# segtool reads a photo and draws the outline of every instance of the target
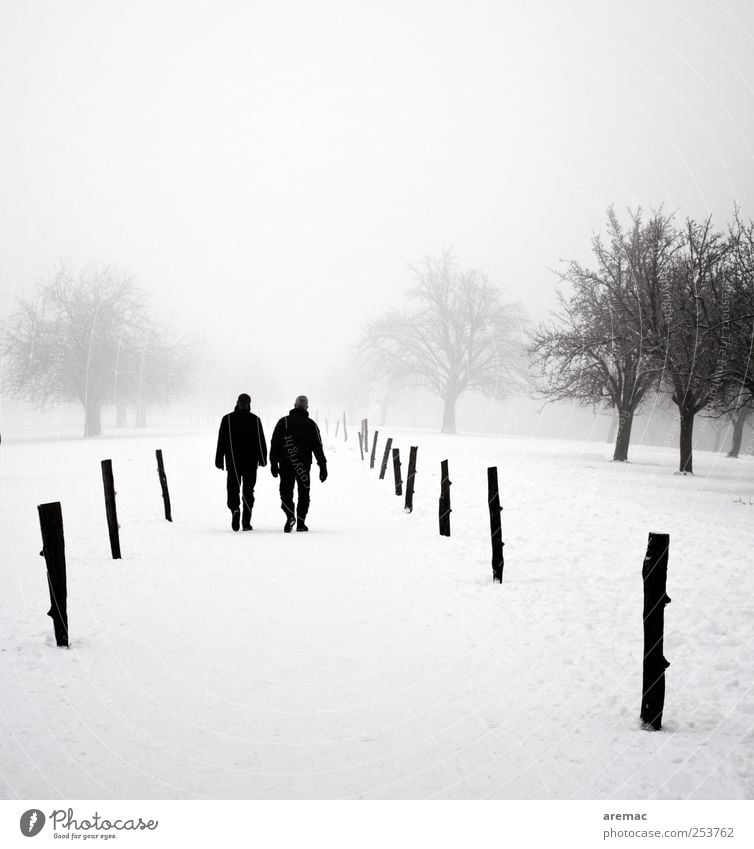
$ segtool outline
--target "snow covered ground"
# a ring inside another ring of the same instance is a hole
[[[347,446],[327,439],[331,480],[313,487],[309,534],[284,535],[275,484],[267,469],[261,471],[252,533],[232,533],[224,500],[224,475],[213,468],[214,432],[78,441],[2,444],[0,458],[0,796],[7,798],[751,798],[754,794],[754,577],[751,567],[754,515],[754,461],[697,453],[694,478],[674,475],[677,450],[634,446],[630,465],[612,464],[609,445],[550,440],[459,436],[389,429],[407,464],[409,444],[420,446],[414,514],[405,515],[391,483],[360,462],[354,433]],[[670,660],[663,732],[640,730],[642,565],[649,530],[671,533],[665,656]],[[71,649],[54,646],[35,505],[62,500],[67,544]],[[500,471],[506,563],[504,585],[491,584],[485,467],[495,464]],[[113,458],[124,560],[110,560],[99,463]],[[451,539],[437,535],[439,460],[450,459],[453,505]],[[163,448],[176,521],[164,522],[154,459],[156,447]]]

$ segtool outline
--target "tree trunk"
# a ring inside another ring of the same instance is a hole
[[[444,399],[443,419],[441,432],[445,433],[456,434],[456,425],[455,410],[457,398],[456,394],[448,394]]]
[[[84,437],[87,438],[101,435],[101,407],[100,402],[88,399],[84,406],[85,408],[85,426]]]
[[[387,416],[389,405],[389,403],[386,399],[381,401],[377,401],[377,403],[380,408],[380,427],[385,427],[387,424]]]
[[[693,429],[695,414],[693,409],[685,408],[681,408],[680,413],[680,461],[679,472],[693,474]]]
[[[738,458],[742,442],[743,432],[744,426],[750,411],[745,411],[733,416],[733,427],[731,448],[726,456],[733,458]]]
[[[615,440],[619,419],[619,415],[616,414],[612,417],[606,441],[611,444]]]
[[[618,423],[613,461],[628,461],[628,450],[629,446],[634,412],[627,410],[619,410]]]
[[[116,417],[115,424],[116,428],[123,428],[127,426],[127,403],[123,400],[118,400],[116,403]]]
[[[714,448],[714,453],[719,453],[721,449],[724,436],[726,432],[726,428],[718,423],[715,429]]]

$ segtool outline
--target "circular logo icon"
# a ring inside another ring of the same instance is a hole
[[[29,809],[20,817],[20,829],[23,834],[28,837],[36,836],[42,829],[45,823],[45,815],[40,809]]]

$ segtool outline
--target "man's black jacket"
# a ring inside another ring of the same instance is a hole
[[[237,409],[222,418],[219,430],[215,463],[217,467],[227,469],[248,470],[255,469],[258,465],[265,466],[267,462],[267,447],[261,420],[250,411]]]
[[[321,469],[326,466],[326,458],[324,454],[320,432],[318,426],[309,416],[308,411],[295,408],[290,410],[289,414],[278,421],[273,432],[270,451],[270,463],[281,465],[286,464],[295,465],[299,463],[311,467],[313,455]]]

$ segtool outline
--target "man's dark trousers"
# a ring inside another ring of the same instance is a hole
[[[251,513],[254,503],[254,491],[257,475],[257,466],[245,469],[230,467],[227,472],[227,506],[232,511],[240,510],[241,504],[241,494],[243,499],[242,520],[242,526],[249,526],[251,519]]]
[[[279,469],[281,506],[288,519],[297,518],[303,521],[308,513],[310,501],[310,466],[298,462],[295,467],[288,463],[282,463]],[[297,483],[297,505],[294,511],[294,487]]]

